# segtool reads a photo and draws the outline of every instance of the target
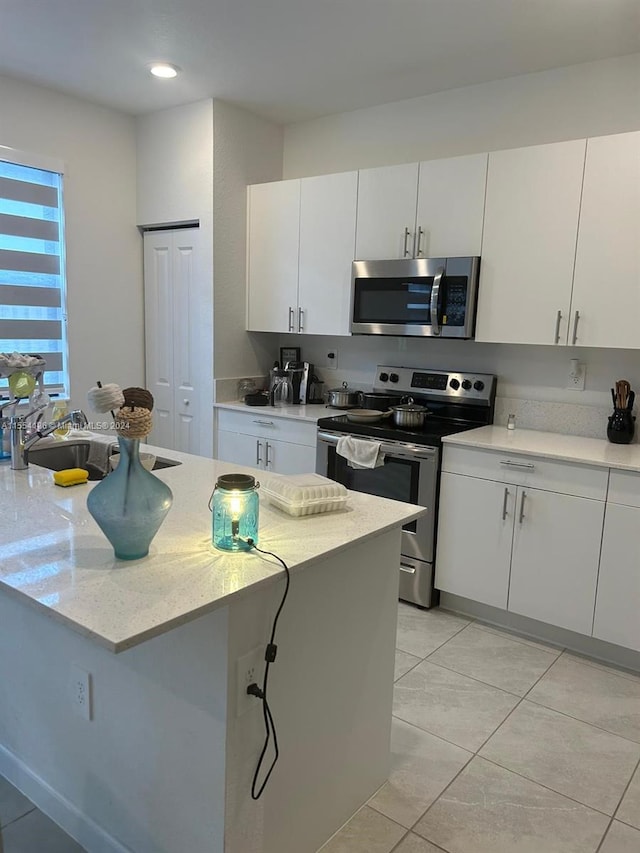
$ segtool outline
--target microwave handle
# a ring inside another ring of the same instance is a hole
[[[439,267],[434,279],[431,291],[430,313],[431,319],[431,330],[434,335],[439,335],[441,331],[439,320],[440,289],[445,269],[444,267]]]

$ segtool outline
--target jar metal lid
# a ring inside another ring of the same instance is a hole
[[[247,491],[257,488],[256,480],[253,476],[239,473],[232,473],[219,476],[216,482],[216,488],[220,488],[226,490],[232,490]]]

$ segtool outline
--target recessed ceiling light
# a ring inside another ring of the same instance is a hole
[[[158,62],[150,65],[150,73],[158,78],[169,79],[177,77],[180,70],[178,66],[168,63],[162,63]]]

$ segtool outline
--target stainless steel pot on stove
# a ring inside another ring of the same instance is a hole
[[[345,409],[354,408],[359,405],[359,392],[356,390],[350,390],[347,383],[343,382],[342,387],[328,390],[327,395],[327,405],[334,408]]]
[[[360,392],[359,397],[359,405],[364,409],[371,409],[383,411],[388,411],[394,405],[400,404],[404,399],[400,394],[391,394],[379,392]]]
[[[414,403],[413,398],[408,397],[406,403],[399,405],[389,407],[393,413],[394,424],[401,428],[406,428],[410,429],[419,428],[423,426],[425,418],[429,412],[428,407]]]

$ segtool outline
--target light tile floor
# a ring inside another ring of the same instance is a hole
[[[392,745],[391,777],[359,812],[322,848],[322,853],[539,853],[640,853],[640,678],[549,646],[512,635],[439,610],[427,611],[399,604]],[[81,848],[0,776],[0,853],[83,853]]]
[[[523,638],[439,610],[423,611],[402,603],[399,608],[392,735],[392,768],[390,778],[362,809],[322,848],[322,853],[540,853],[640,853],[640,676],[617,670],[557,648]]]

